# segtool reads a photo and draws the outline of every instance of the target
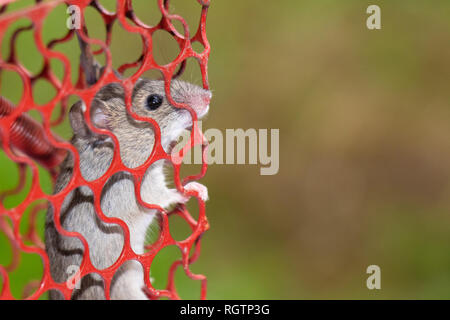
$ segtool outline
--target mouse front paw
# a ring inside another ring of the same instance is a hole
[[[198,195],[203,201],[207,201],[209,197],[208,196],[208,191],[207,187],[197,182],[190,182],[184,186],[184,189],[187,191],[197,191]]]

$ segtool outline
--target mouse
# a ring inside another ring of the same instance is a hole
[[[78,151],[80,173],[86,181],[93,181],[103,176],[111,165],[115,148],[119,147],[121,160],[126,167],[133,168],[141,166],[150,157],[155,141],[154,127],[148,122],[135,120],[127,111],[124,100],[124,88],[118,83],[110,83],[99,90],[90,104],[91,122],[95,127],[108,130],[117,138],[119,144],[117,147],[109,136],[96,133],[89,128],[85,120],[86,106],[83,101],[78,101],[70,108],[69,118],[73,133],[71,143]],[[89,257],[94,267],[101,270],[113,265],[119,257],[124,245],[123,229],[118,225],[104,222],[98,216],[94,208],[93,191],[86,185],[72,190],[64,200],[60,209],[60,221],[63,229],[80,233],[86,240],[89,246]],[[129,229],[131,249],[137,254],[143,254],[147,230],[160,211],[141,206],[136,199],[134,179],[129,172],[119,172],[110,177],[103,188],[100,203],[105,216],[119,218],[126,223]],[[165,94],[164,81],[141,78],[135,83],[132,94],[132,111],[141,116],[152,118],[158,123],[161,131],[161,146],[169,154],[177,141],[184,132],[192,127],[192,118],[188,110],[176,107],[170,103]],[[54,209],[50,206],[47,212],[45,226],[45,246],[50,264],[50,274],[54,281],[61,283],[69,281],[72,274],[70,270],[81,265],[85,249],[79,238],[63,236],[57,230],[54,223]],[[143,177],[140,194],[144,202],[159,206],[165,210],[175,205],[185,203],[190,199],[175,188],[169,188],[166,171],[168,167],[167,160],[157,160],[147,169]],[[142,266],[138,261],[128,260],[119,268],[112,279],[109,293],[112,300],[147,300]],[[208,113],[212,92],[184,80],[172,80],[170,90],[173,101],[189,105],[200,120]],[[100,300],[106,298],[103,280],[99,274],[91,273],[80,279],[72,293],[71,300]],[[54,188],[54,194],[61,192],[70,182],[74,169],[74,158],[70,151],[62,164]],[[197,182],[190,182],[183,186],[186,191],[194,190],[203,201],[208,201],[208,188]],[[49,294],[50,299],[57,300],[64,298],[61,292],[53,288]]]

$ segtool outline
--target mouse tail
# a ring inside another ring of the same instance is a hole
[[[81,52],[80,57],[80,65],[83,71],[85,79],[87,86],[92,86],[97,82],[101,75],[103,70],[100,65],[95,58],[91,48],[90,44],[85,41],[81,35],[79,30],[77,30],[76,33]],[[85,37],[88,37],[87,27],[83,24],[82,31]]]

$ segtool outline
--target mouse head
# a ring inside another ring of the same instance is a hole
[[[127,112],[124,100],[124,91],[121,85],[117,83],[105,85],[96,95],[91,105],[91,120],[96,127],[109,130],[116,136],[119,142],[121,158],[125,165],[133,168],[140,165],[150,156],[156,138],[151,123],[136,120]],[[184,130],[192,126],[191,115],[188,110],[176,107],[170,103],[166,96],[163,80],[154,80],[140,79],[135,85],[132,95],[132,111],[143,117],[151,118],[157,122],[161,131],[161,143],[165,151],[169,152],[172,145],[180,136]],[[93,133],[86,125],[83,112],[83,104],[79,102],[72,107],[69,116],[74,133],[74,141],[80,152],[87,152],[98,153],[103,148],[111,148],[111,142],[107,136],[103,136]],[[191,107],[200,119],[208,113],[211,92],[200,87],[184,81],[173,80],[171,84],[171,94],[174,101],[187,104]]]

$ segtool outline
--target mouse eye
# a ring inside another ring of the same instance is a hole
[[[146,105],[147,109],[151,110],[155,110],[159,107],[160,107],[163,101],[163,97],[161,95],[155,94],[153,94],[147,97]]]

